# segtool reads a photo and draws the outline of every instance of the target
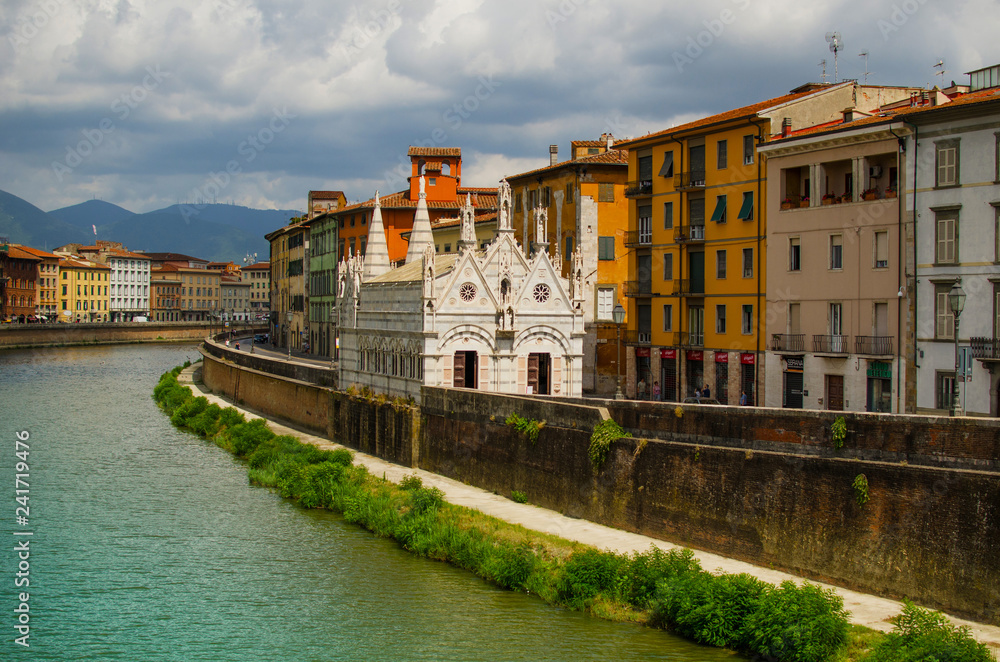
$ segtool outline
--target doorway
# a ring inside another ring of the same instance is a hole
[[[527,384],[529,388],[529,393],[535,394],[546,395],[550,394],[551,356],[547,353],[531,353],[528,358],[528,367]]]
[[[825,375],[826,389],[825,398],[826,396],[827,409],[837,411],[843,411],[844,407],[844,379],[842,375]]]
[[[477,381],[478,354],[474,351],[460,351],[455,353],[454,362],[454,387],[459,388],[466,388],[477,389]]]

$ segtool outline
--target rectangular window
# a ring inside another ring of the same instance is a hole
[[[649,182],[652,180],[653,160],[651,155],[649,156],[639,157],[638,162],[638,177],[641,182]]]
[[[743,278],[752,278],[754,270],[753,265],[753,248],[744,248],[742,253],[743,255]]]
[[[615,198],[614,183],[599,183],[598,198],[598,202],[607,202],[611,203],[615,202]]]
[[[598,288],[597,295],[597,320],[613,320],[613,311],[615,303],[614,296],[615,292],[614,288]]]
[[[940,371],[936,373],[936,404],[938,409],[946,410],[953,408],[954,393],[956,376],[954,371]]]
[[[789,271],[800,271],[801,267],[801,255],[800,238],[796,237],[789,238]]]
[[[842,304],[838,302],[829,304],[829,334],[837,336],[842,335],[843,320],[842,315]]]
[[[637,206],[638,241],[643,244],[649,244],[652,240],[652,205]]]
[[[830,269],[837,270],[842,269],[843,265],[843,240],[842,235],[830,235]]]
[[[726,209],[727,195],[719,195],[717,198],[716,205],[711,218],[712,222],[722,223],[726,223]]]
[[[935,263],[940,264],[952,264],[957,263],[958,211],[947,211],[945,212],[936,212],[936,244]]]
[[[598,256],[599,260],[615,260],[615,236],[602,236],[598,238]]]
[[[671,332],[673,328],[672,319],[672,304],[663,304],[663,332]]]
[[[726,334],[726,305],[722,304],[716,306],[716,333],[722,335]]]
[[[720,280],[727,277],[727,249],[716,250],[716,278]]]
[[[659,173],[660,177],[668,177],[672,178],[674,175],[674,155],[673,151],[665,152],[664,161]]]
[[[663,280],[668,281],[673,280],[673,253],[665,253],[663,256]]]
[[[719,140],[717,143],[717,169],[723,169],[727,168],[727,140]]]
[[[752,134],[743,136],[743,161],[744,165],[750,165],[754,163],[754,137]]]
[[[948,295],[951,289],[951,284],[937,284],[935,287],[935,339],[942,340],[954,340],[954,315],[948,304]]]
[[[572,257],[574,246],[574,236],[566,236],[564,239],[564,258],[569,261]]]
[[[888,235],[888,231],[876,231],[874,234],[874,267],[877,269],[888,268],[889,264]]]
[[[935,185],[939,187],[954,186],[959,185],[959,165],[958,161],[959,153],[959,142],[956,140],[940,141],[935,144],[936,150],[936,178]]]
[[[674,206],[673,202],[664,202],[664,229],[673,229],[673,210]]]
[[[752,335],[753,331],[753,305],[749,304],[742,305],[741,326],[741,331],[743,335]]]
[[[570,203],[574,202],[574,183],[567,183],[565,186],[565,202]]]
[[[753,191],[743,192],[743,201],[738,215],[738,219],[746,221],[753,220],[753,210],[754,204]]]

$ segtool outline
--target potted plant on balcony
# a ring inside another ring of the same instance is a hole
[[[895,188],[891,187],[886,190],[885,196],[887,199],[896,198],[897,196],[897,192]]]
[[[878,189],[873,187],[864,191],[862,195],[864,201],[868,201],[877,200],[879,196]]]
[[[828,193],[823,195],[821,201],[823,205],[832,205],[837,198],[838,197],[831,193]]]
[[[807,196],[801,198],[799,204],[800,208],[806,208],[810,206],[810,198]]]
[[[781,204],[781,210],[788,210],[792,208],[794,204],[791,197],[786,197]]]

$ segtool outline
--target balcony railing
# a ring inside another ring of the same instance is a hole
[[[983,359],[1000,360],[1000,339],[985,337],[972,337],[970,340],[973,358],[978,359]]]
[[[680,225],[675,228],[674,240],[678,242],[703,242],[705,239],[705,228],[704,224],[696,224],[694,225]]]
[[[678,332],[676,335],[677,346],[681,347],[704,347],[704,333]]]
[[[813,335],[813,349],[816,353],[839,354],[849,354],[849,336],[845,335]]]
[[[891,356],[893,353],[893,340],[892,336],[857,336],[855,339],[855,353],[865,355]]]
[[[625,295],[628,297],[640,297],[651,296],[652,292],[651,285],[651,281],[627,281],[625,284]]]
[[[625,188],[625,197],[634,197],[647,195],[651,195],[653,187],[652,183],[652,179],[643,179],[635,181],[627,182]]]
[[[772,351],[799,352],[804,352],[805,344],[805,334],[772,334]]]
[[[676,279],[672,281],[672,294],[676,296],[697,296],[699,297],[704,295],[704,280],[699,280],[695,281],[690,279]]]
[[[674,187],[680,190],[704,188],[706,184],[705,175],[705,170],[693,170],[686,172],[676,174],[674,180]]]
[[[626,247],[650,246],[652,242],[652,236],[651,232],[645,230],[637,231],[630,231],[626,231],[624,242]]]
[[[625,345],[651,345],[651,331],[640,331],[632,329],[622,330],[622,340]]]

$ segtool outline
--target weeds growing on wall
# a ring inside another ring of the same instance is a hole
[[[532,419],[526,419],[516,414],[511,413],[506,419],[505,424],[521,432],[529,441],[533,445],[537,442],[541,428],[544,427],[544,422],[540,422]]]
[[[631,437],[631,434],[626,431],[612,419],[607,419],[595,425],[591,436],[588,454],[595,471],[599,471],[607,456],[612,442],[620,438]]]
[[[838,416],[831,426],[831,432],[834,448],[839,449],[843,447],[847,432],[846,419],[842,416]]]
[[[289,436],[275,435],[261,418],[248,422],[235,409],[212,406],[176,381],[180,368],[163,375],[153,395],[176,426],[203,435],[247,462],[250,483],[271,488],[305,507],[330,509],[417,554],[464,568],[503,588],[533,593],[551,603],[662,627],[700,643],[731,648],[761,660],[822,662],[843,651],[848,628],[841,600],[833,593],[810,584],[773,586],[748,575],[716,575],[703,571],[690,550],[663,551],[654,547],[647,552],[619,555],[529,530],[444,501],[441,490],[425,487],[418,475],[405,476],[398,485],[370,474],[365,467],[353,464],[353,455],[348,449],[322,450]],[[965,630],[951,627],[941,618],[908,605],[897,621],[897,633],[886,636],[866,631],[865,637],[874,642],[868,662],[896,660],[954,660],[958,662],[987,662],[990,658]],[[611,440],[628,435],[619,427],[603,426],[604,437]]]

